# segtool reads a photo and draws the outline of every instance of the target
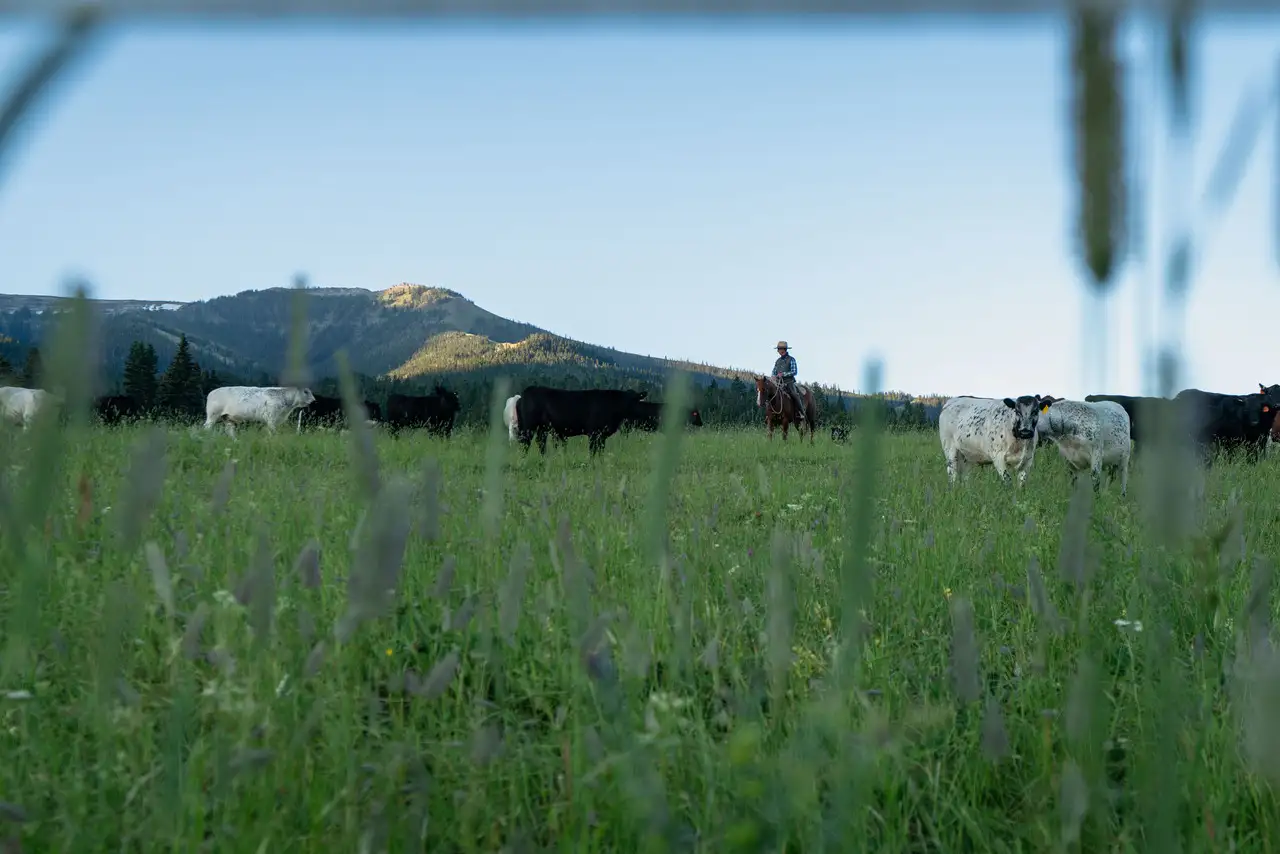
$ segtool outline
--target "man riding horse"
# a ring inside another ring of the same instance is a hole
[[[783,392],[789,394],[794,401],[798,420],[803,421],[805,416],[806,408],[795,382],[797,371],[797,363],[794,357],[790,356],[786,340],[779,340],[776,348],[779,355],[773,367],[773,377]]]

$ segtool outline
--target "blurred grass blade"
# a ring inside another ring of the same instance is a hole
[[[522,539],[517,545],[511,560],[509,573],[502,586],[499,596],[499,610],[498,627],[502,638],[509,646],[513,646],[520,615],[526,580],[533,563],[532,555],[527,542]]]
[[[50,87],[59,75],[65,75],[74,60],[84,54],[99,26],[103,14],[100,4],[85,2],[71,9],[64,18],[58,38],[21,76],[0,107],[0,180],[3,176],[6,157],[12,150],[15,135],[25,119],[34,114],[41,95],[49,93]]]
[[[321,585],[321,569],[320,564],[321,558],[320,543],[316,540],[311,538],[304,546],[295,559],[293,571],[295,576],[305,589],[318,589]]]
[[[951,666],[953,687],[960,702],[966,704],[976,702],[982,696],[979,675],[979,650],[974,621],[973,608],[968,599],[961,596],[955,596],[950,601],[952,625],[952,657]]]
[[[644,526],[644,545],[647,559],[654,564],[658,564],[668,549],[667,513],[672,485],[678,467],[680,443],[684,433],[684,424],[688,417],[686,410],[690,396],[690,378],[686,372],[677,370],[671,373],[664,394],[661,423],[661,435],[657,444],[649,485],[649,493]]]
[[[503,481],[502,474],[509,441],[506,428],[503,423],[503,411],[511,386],[510,377],[502,376],[494,385],[491,392],[488,411],[488,435],[486,447],[486,465],[481,520],[484,532],[491,539],[498,535],[502,514]]]
[[[1201,222],[1217,219],[1233,201],[1252,154],[1261,136],[1268,114],[1277,102],[1277,81],[1267,80],[1248,88],[1242,96],[1231,126],[1211,172],[1201,199],[1202,209],[1200,213]]]
[[[313,381],[306,359],[308,343],[307,298],[307,283],[305,275],[299,274],[295,276],[291,304],[291,320],[287,361],[280,382],[282,386],[301,388],[309,387]]]
[[[782,530],[775,530],[772,541],[770,570],[767,580],[767,648],[772,702],[781,705],[786,695],[787,676],[792,662],[792,643],[794,620],[794,595],[790,582],[792,541]]]
[[[460,663],[460,655],[456,649],[451,651],[433,666],[431,670],[425,678],[419,681],[415,674],[406,674],[407,679],[406,686],[410,692],[426,700],[434,700],[443,695],[452,681]]]
[[[151,427],[134,443],[124,491],[116,509],[121,546],[126,550],[131,550],[139,540],[159,501],[163,490],[167,465],[166,454],[167,434],[159,427]]]
[[[1094,495],[1091,481],[1082,473],[1078,478],[1070,498],[1061,536],[1058,560],[1058,569],[1061,578],[1070,584],[1080,593],[1088,583],[1092,569],[1089,550],[1089,529],[1093,507]]]
[[[355,381],[350,369],[347,353],[344,348],[336,354],[341,398],[352,447],[353,462],[361,497],[370,502],[378,495],[381,484],[378,459],[371,432],[366,422],[368,416],[355,386]]]
[[[210,508],[210,515],[216,517],[222,513],[226,506],[230,496],[230,492],[236,469],[236,460],[228,460],[216,483],[211,497]]]
[[[346,611],[335,628],[335,635],[340,642],[348,640],[363,622],[383,616],[393,603],[409,533],[411,486],[400,478],[388,482],[378,493],[370,507],[353,559],[347,585],[348,599]]]
[[[164,607],[166,614],[171,618],[175,617],[174,596],[171,575],[163,553],[158,545],[153,541],[148,541],[144,548],[146,560],[151,574],[153,585],[157,595]]]
[[[881,406],[862,406],[858,442],[852,475],[846,475],[849,496],[845,503],[846,521],[845,552],[840,571],[840,587],[843,593],[840,611],[839,629],[841,636],[838,682],[846,688],[852,687],[856,678],[855,672],[860,654],[865,615],[871,604],[871,577],[870,558],[873,535],[873,506],[880,459],[883,424]],[[874,396],[880,392],[882,365],[877,359],[867,364],[864,382],[866,395]]]

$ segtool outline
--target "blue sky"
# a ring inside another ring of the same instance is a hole
[[[1066,39],[1060,26],[949,27],[906,23],[840,27],[461,28],[288,26],[118,29],[59,92],[9,160],[0,187],[0,293],[59,293],[68,274],[86,274],[100,297],[192,300],[288,283],[299,270],[315,285],[381,288],[405,281],[450,287],[491,311],[576,338],[630,351],[766,370],[777,338],[790,340],[803,378],[861,388],[865,359],[883,357],[886,386],[916,393],[1085,395],[1082,285],[1072,250],[1070,150],[1066,133]],[[1280,381],[1280,343],[1270,319],[1280,316],[1280,281],[1271,204],[1277,133],[1270,122],[1233,205],[1212,233],[1188,304],[1186,384],[1227,392]],[[1193,182],[1200,188],[1246,85],[1275,75],[1280,26],[1257,20],[1206,26],[1200,43],[1199,126]],[[1109,304],[1107,392],[1144,391],[1135,323],[1141,277],[1128,267]],[[43,30],[0,28],[0,74],[6,79],[43,40]],[[1145,73],[1149,58],[1136,37],[1129,54]]]

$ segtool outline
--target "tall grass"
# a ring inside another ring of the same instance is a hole
[[[1006,488],[986,469],[950,490],[935,437],[885,435],[871,458],[860,435],[848,445],[767,442],[760,431],[617,436],[594,463],[579,439],[547,456],[507,454],[495,523],[484,436],[371,438],[385,482],[360,499],[360,463],[341,436],[134,430],[92,430],[64,448],[43,520],[31,517],[22,552],[40,574],[36,619],[23,619],[17,556],[7,548],[0,584],[5,649],[23,639],[30,652],[8,668],[0,701],[0,818],[27,850],[933,850],[1148,850],[1156,838],[1187,851],[1272,850],[1278,805],[1262,771],[1275,769],[1273,658],[1249,654],[1267,636],[1266,557],[1280,547],[1274,460],[1253,468],[1221,460],[1207,471],[1200,533],[1177,555],[1149,542],[1136,502],[1113,486],[1088,502],[1051,449],[1042,449],[1026,490]],[[5,507],[15,502],[15,483],[35,481],[29,435],[6,437]],[[863,527],[852,517],[866,465],[877,466]],[[866,566],[864,598],[846,596],[850,559]],[[854,607],[861,631],[841,636],[843,607]],[[654,466],[670,467],[666,489],[653,488]],[[653,550],[652,513],[665,517]],[[1153,474],[1142,460],[1134,483]]]

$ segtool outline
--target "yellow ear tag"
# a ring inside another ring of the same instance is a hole
[[[1043,404],[1041,410],[1042,413],[1046,412],[1050,408],[1050,404]]]

